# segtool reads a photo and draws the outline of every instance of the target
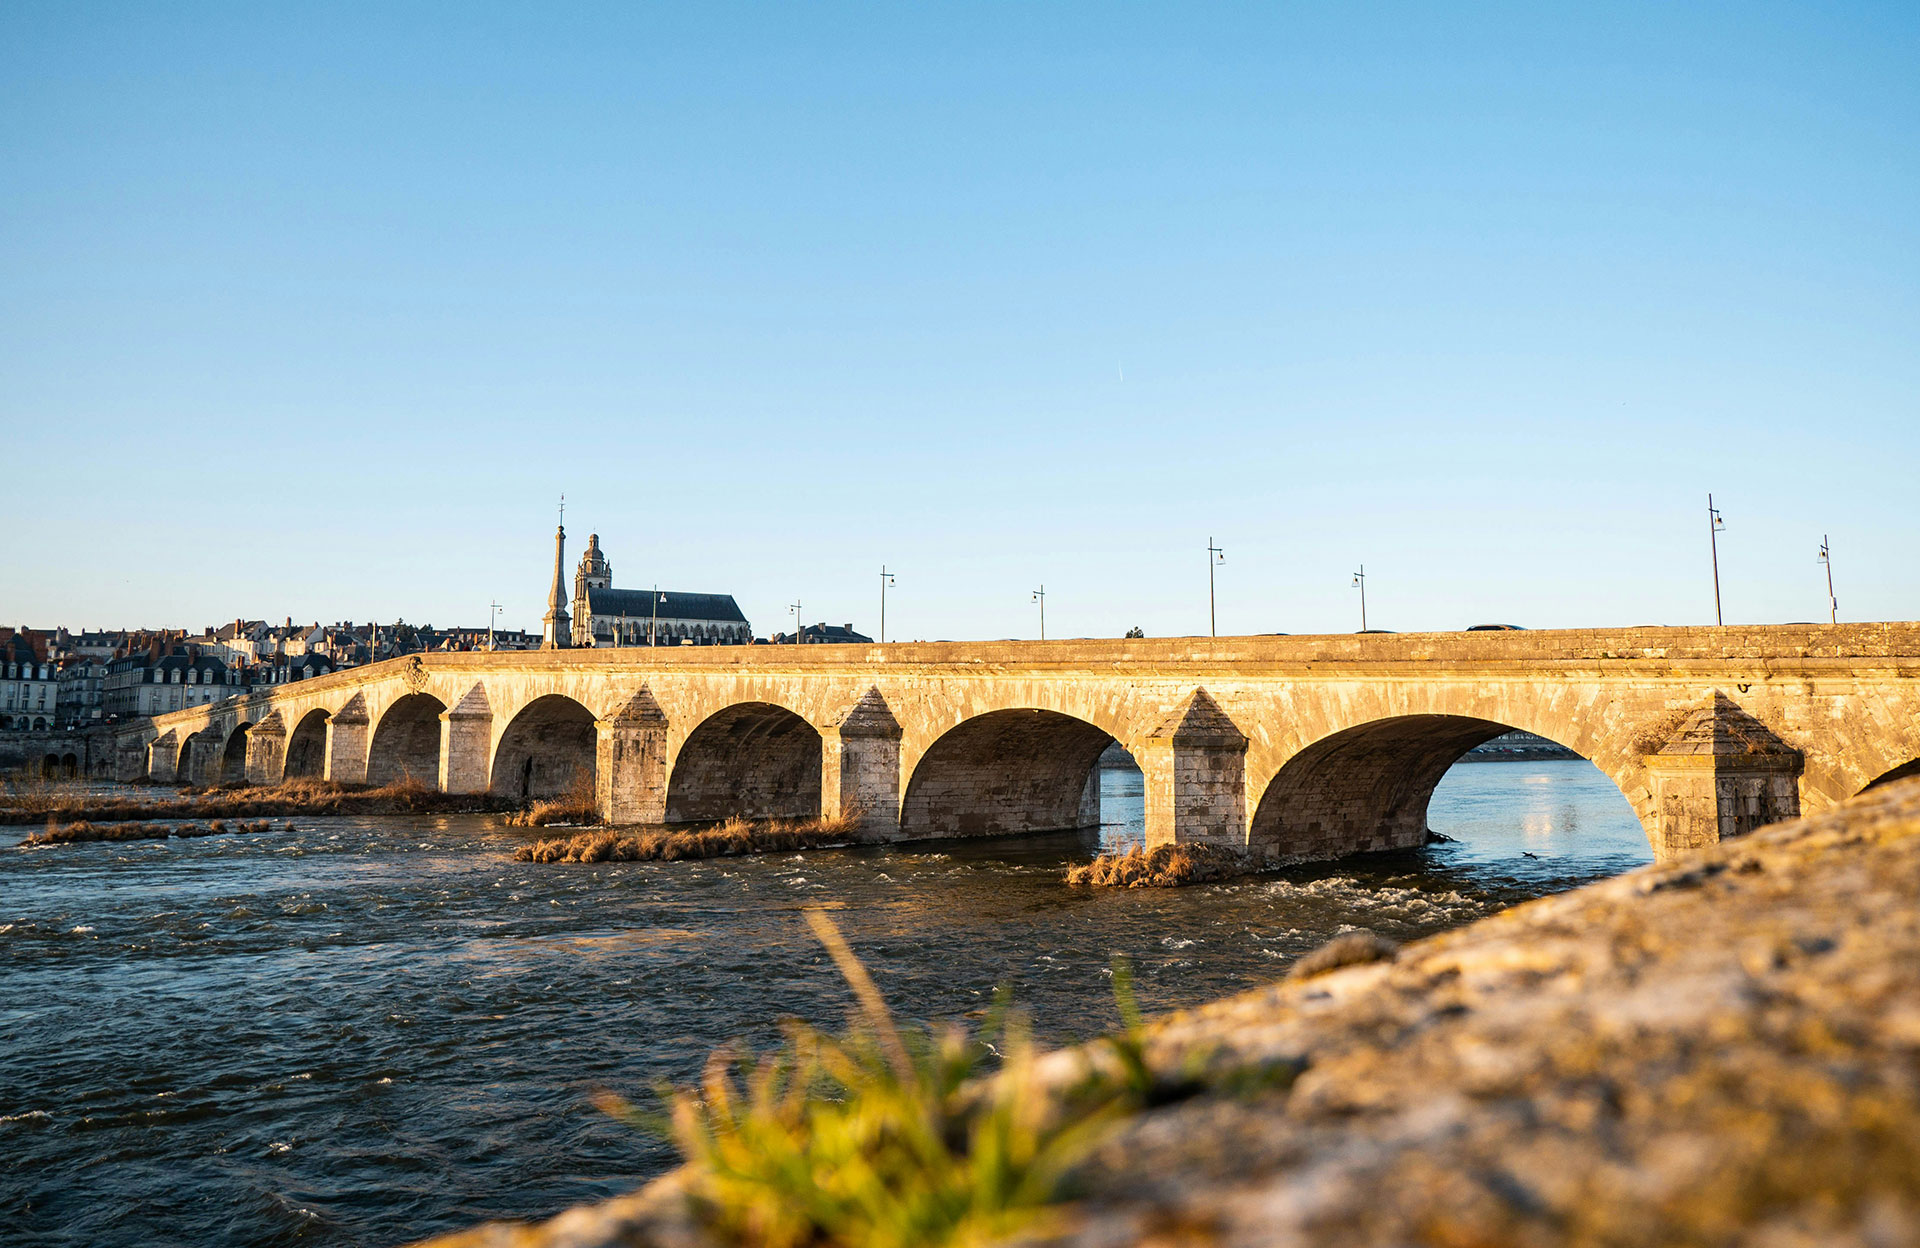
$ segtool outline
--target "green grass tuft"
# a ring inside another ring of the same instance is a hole
[[[757,1057],[724,1048],[711,1058],[699,1089],[662,1090],[667,1113],[648,1117],[617,1097],[601,1097],[603,1109],[669,1134],[690,1164],[691,1191],[708,1225],[732,1241],[769,1248],[821,1245],[862,1248],[979,1244],[1043,1227],[1069,1170],[1134,1101],[1123,1083],[1109,1081],[1103,1093],[1060,1100],[1038,1085],[1031,1034],[1001,992],[978,1038],[962,1027],[899,1028],[875,985],[831,920],[815,909],[807,919],[854,991],[860,1009],[845,1035],[833,1036],[791,1021],[781,1050]],[[985,1063],[997,1054],[998,1070],[985,1078]]]

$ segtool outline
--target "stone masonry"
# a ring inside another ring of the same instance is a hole
[[[1536,733],[1588,757],[1620,787],[1662,857],[1830,806],[1920,760],[1920,624],[780,647],[695,647],[430,654],[356,668],[128,726],[113,756],[155,779],[204,782],[241,766],[255,783],[313,774],[349,783],[416,782],[525,800],[591,791],[612,823],[846,815],[866,840],[1017,833],[1084,826],[1099,817],[1092,773],[1101,750],[1117,739],[1144,768],[1149,842],[1203,841],[1242,848],[1273,862],[1418,845],[1434,785],[1464,750],[1513,728]]]

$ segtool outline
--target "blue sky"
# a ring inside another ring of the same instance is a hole
[[[1223,633],[1357,628],[1354,566],[1368,567],[1370,624],[1392,629],[1712,622],[1704,495],[1720,502],[1726,614],[1733,623],[1824,619],[1820,535],[1832,534],[1842,619],[1920,617],[1920,9],[1912,5],[1543,6],[689,5],[670,7],[10,5],[0,9],[0,401],[8,538],[0,547],[0,623],[195,627],[236,616],[481,623],[497,597],[507,623],[537,628],[549,575],[555,498],[567,494],[570,559],[597,530],[622,584],[734,593],[763,635],[804,614],[874,630],[880,564],[900,572],[887,611],[894,638],[1032,637],[1043,582],[1051,636],[1205,632],[1207,538],[1227,548],[1217,584]]]

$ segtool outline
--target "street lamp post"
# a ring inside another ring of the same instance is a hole
[[[1039,604],[1040,640],[1045,641],[1045,621],[1044,608],[1046,593],[1043,583],[1039,588],[1032,592],[1032,600]]]
[[[796,628],[794,645],[803,644],[803,627],[801,621],[802,602],[798,599],[788,608],[795,618]]]
[[[886,591],[888,587],[894,584],[894,574],[889,573],[884,564],[880,572],[880,619],[879,640],[883,645],[886,640]]]
[[[1353,575],[1352,586],[1358,589],[1360,593],[1362,632],[1367,632],[1365,585],[1366,575],[1364,571],[1364,565],[1360,565],[1358,571]]]
[[[492,653],[495,649],[495,620],[503,608],[496,600],[490,603],[488,651]]]
[[[1214,546],[1211,536],[1208,540],[1209,597],[1210,636],[1217,637],[1217,619],[1215,603],[1215,567],[1224,563],[1224,549]]]
[[[1724,528],[1724,522],[1718,510],[1714,507],[1712,496],[1709,492],[1708,499],[1708,507],[1710,523],[1710,540],[1717,625],[1724,625],[1721,601],[1720,579],[1718,574],[1717,555],[1717,533]]]
[[[660,593],[656,584],[653,589],[651,597],[651,614],[649,632],[649,647],[657,646],[657,628],[658,606],[666,600],[664,595]]]
[[[1837,599],[1834,595],[1830,556],[1830,544],[1827,536],[1823,535],[1818,558],[1820,563],[1825,566],[1828,592],[1830,601],[1830,622],[1837,625]]]

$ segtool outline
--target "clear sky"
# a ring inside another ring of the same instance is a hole
[[[75,5],[15,1],[0,8],[0,624],[198,627],[239,616],[483,624],[496,597],[508,624],[537,629],[550,576],[555,499],[566,493],[570,564],[596,530],[622,584],[734,593],[762,635],[790,624],[787,606],[873,632],[881,563],[899,571],[887,610],[893,638],[1032,637],[1044,582],[1049,636],[1205,632],[1207,538],[1217,539],[1222,633],[1357,628],[1352,571],[1366,564],[1370,624],[1402,631],[1500,621],[1541,627],[1713,621],[1705,494],[1724,508],[1720,566],[1729,622],[1825,619],[1819,539],[1831,533],[1842,619],[1920,617],[1920,5],[1876,5],[629,5]]]

